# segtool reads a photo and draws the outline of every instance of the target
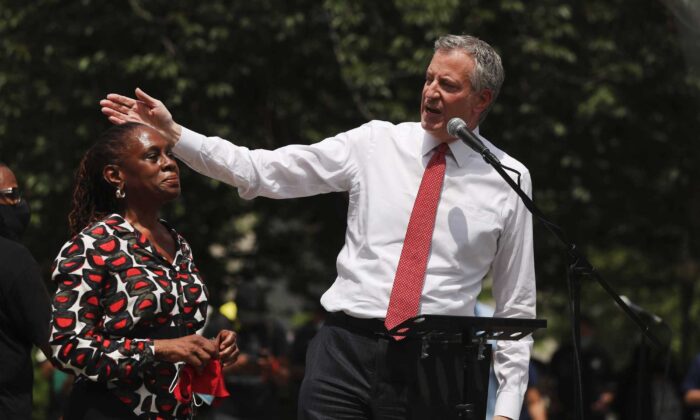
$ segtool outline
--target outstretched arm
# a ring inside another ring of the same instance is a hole
[[[108,94],[106,99],[100,100],[101,112],[108,117],[109,121],[117,125],[129,122],[135,122],[148,125],[160,132],[171,145],[174,145],[180,138],[182,127],[174,121],[170,112],[162,102],[150,96],[139,88],[135,88],[136,99],[113,93]]]

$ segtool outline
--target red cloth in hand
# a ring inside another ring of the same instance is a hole
[[[194,393],[198,393],[211,395],[215,396],[214,405],[222,399],[230,395],[226,389],[223,377],[221,364],[219,360],[213,360],[207,364],[201,374],[198,374],[192,366],[185,364],[179,371],[179,380],[173,391],[174,395],[179,402],[184,403],[189,403],[192,399]]]

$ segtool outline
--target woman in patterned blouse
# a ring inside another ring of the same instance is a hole
[[[64,419],[187,418],[192,416],[192,407],[178,402],[169,391],[180,364],[186,363],[199,370],[216,358],[225,366],[233,363],[238,355],[235,332],[223,330],[214,341],[194,333],[206,322],[207,290],[192,260],[191,250],[185,239],[158,217],[162,205],[178,197],[180,191],[179,170],[166,140],[156,131],[145,125],[130,123],[110,128],[84,156],[77,173],[69,222],[74,237],[63,246],[52,268],[52,277],[58,288],[54,297],[51,340],[54,364],[77,376]]]

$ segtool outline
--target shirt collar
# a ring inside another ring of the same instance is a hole
[[[152,254],[156,255],[165,260],[156,250],[154,246],[146,238],[146,237],[121,215],[116,212],[102,220],[111,229],[114,235],[123,239],[127,240],[131,237],[143,247],[147,248]],[[165,220],[160,219],[160,222],[169,230],[176,241],[176,251],[172,265],[175,265],[178,258],[178,254],[182,252],[185,257],[189,258],[189,249],[184,246],[183,239]]]
[[[469,158],[478,154],[458,138],[449,142],[448,145],[451,153],[459,167],[465,166]],[[425,132],[422,145],[421,156],[423,156],[429,153],[442,142],[429,133]],[[479,134],[479,127],[477,126],[472,132],[477,136],[483,140],[483,139]]]

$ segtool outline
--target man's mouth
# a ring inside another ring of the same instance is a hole
[[[434,107],[430,106],[426,104],[424,108],[425,108],[425,111],[429,113],[438,115],[442,112],[438,109]]]

